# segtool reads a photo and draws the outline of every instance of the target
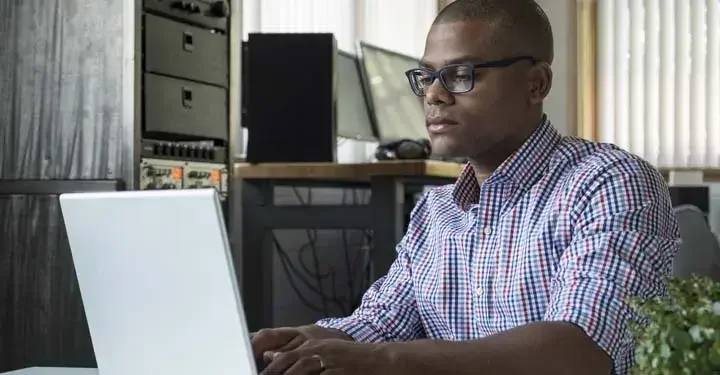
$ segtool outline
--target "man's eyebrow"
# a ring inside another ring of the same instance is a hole
[[[484,59],[481,59],[475,56],[465,55],[467,56],[461,56],[454,58],[444,60],[442,65],[438,66],[429,62],[426,60],[420,60],[419,65],[420,68],[427,68],[431,69],[438,68],[449,65],[458,64],[465,64],[472,63],[472,64],[484,61]]]

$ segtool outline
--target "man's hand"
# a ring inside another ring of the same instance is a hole
[[[351,337],[338,330],[328,329],[313,325],[308,326],[268,329],[263,329],[251,335],[251,344],[254,356],[259,369],[264,368],[267,363],[269,363],[276,354],[294,350],[309,340],[331,339],[348,340],[352,341]]]
[[[382,344],[362,344],[346,340],[329,339],[325,340],[310,340],[293,350],[275,353],[271,361],[261,375],[360,375],[373,374],[382,375],[391,373],[392,359]]]

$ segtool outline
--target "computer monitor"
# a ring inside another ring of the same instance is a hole
[[[339,137],[366,141],[376,141],[377,139],[369,116],[368,107],[360,73],[360,69],[357,57],[353,54],[339,50],[336,65],[338,84],[337,107],[337,134]]]
[[[400,139],[420,139],[428,137],[426,129],[422,98],[415,95],[411,90],[405,74],[406,70],[419,67],[419,59],[375,46],[365,42],[359,42],[358,51],[360,61],[370,109],[371,120],[381,141],[388,141]]]

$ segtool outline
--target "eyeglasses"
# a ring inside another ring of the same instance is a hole
[[[412,90],[417,96],[425,96],[428,87],[430,87],[437,78],[446,90],[452,94],[461,94],[473,90],[475,82],[475,70],[481,68],[504,68],[512,65],[518,62],[527,60],[534,64],[538,61],[530,56],[519,56],[511,58],[475,64],[456,64],[448,65],[436,71],[421,68],[411,69],[405,72]]]

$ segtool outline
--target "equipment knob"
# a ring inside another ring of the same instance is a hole
[[[224,18],[228,17],[230,12],[229,7],[229,6],[226,1],[225,1],[219,0],[221,1],[216,1],[212,3],[210,7],[211,13],[214,16],[220,18]]]

